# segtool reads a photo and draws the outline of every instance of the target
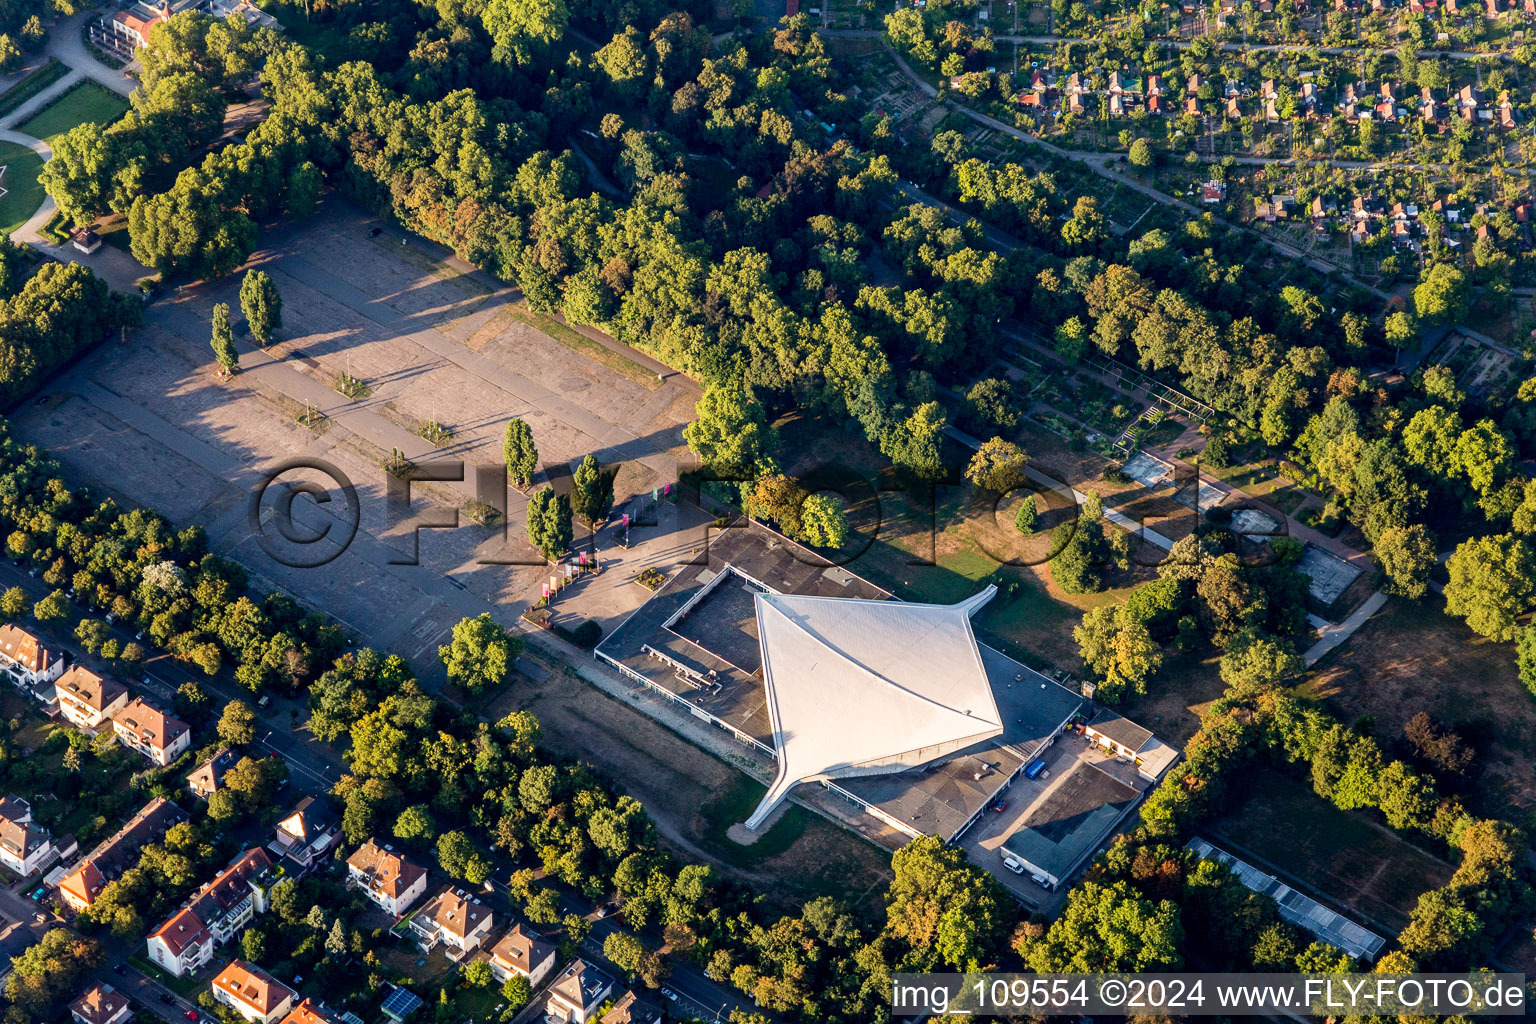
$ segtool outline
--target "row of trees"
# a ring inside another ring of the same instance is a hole
[[[0,403],[13,404],[28,395],[42,378],[82,350],[101,341],[111,330],[138,325],[143,312],[139,298],[114,293],[83,264],[46,261],[37,267],[29,251],[5,238],[0,239]]]
[[[831,898],[816,899],[800,916],[761,920],[752,894],[720,881],[708,866],[680,865],[660,847],[655,827],[636,800],[615,794],[586,767],[550,759],[540,748],[538,722],[523,711],[492,724],[454,713],[420,692],[401,659],[363,650],[347,653],[312,687],[310,729],[321,739],[349,737],[348,772],[334,790],[344,802],[343,831],[352,843],[383,832],[436,857],[444,872],[478,883],[492,871],[491,847],[514,862],[513,891],[536,924],[560,920],[553,892],[535,880],[531,868],[596,900],[616,891],[623,899],[623,915],[631,928],[661,935],[674,954],[690,957],[718,980],[730,982],[768,1008],[820,1021],[885,1020],[884,979],[892,969],[970,968],[997,962],[1017,912],[991,875],[965,864],[963,852],[931,838],[914,842],[895,856],[885,924],[871,932]],[[646,968],[644,948],[615,951],[634,955],[636,971],[658,980],[665,971]]]
[[[125,511],[109,500],[94,504],[67,488],[54,461],[4,434],[0,442],[0,477],[6,484],[0,503],[0,529],[6,529],[6,554],[36,567],[49,585],[70,588],[80,603],[143,630],[154,644],[214,676],[227,661],[236,664],[235,678],[253,693],[269,686],[296,687],[312,678],[312,667],[327,664],[345,645],[339,630],[278,592],[259,602],[247,596],[247,576],[237,564],[209,554],[202,530],[194,526],[176,533],[163,518],[144,509]]]

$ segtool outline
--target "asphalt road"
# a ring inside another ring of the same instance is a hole
[[[227,668],[212,678],[166,655],[157,654],[146,667],[145,682],[132,685],[168,702],[182,682],[193,681],[221,704],[238,698],[251,705],[258,722],[257,745],[283,759],[290,769],[291,785],[284,791],[290,803],[306,792],[324,796],[346,769],[341,758],[326,747],[293,731],[295,723],[308,716],[303,701],[273,695],[265,707],[256,706]],[[735,992],[708,979],[700,970],[688,962],[672,961],[674,973],[667,986],[679,994],[684,1009],[710,1021],[723,1007],[722,1021],[732,1008],[762,1012]],[[594,933],[582,946],[584,956],[620,980],[623,973],[602,955],[602,938],[621,927],[617,919],[595,919],[596,905],[572,890],[560,889],[563,911],[576,913],[595,921]],[[170,992],[129,967],[127,977],[103,972],[100,977],[123,989],[131,980],[146,996],[135,996],[171,1021],[184,1021],[183,1012],[194,1007],[182,1000],[171,1007],[158,999],[158,992]],[[55,589],[6,560],[0,560],[0,590],[20,585],[34,602]],[[33,628],[89,666],[111,672],[111,667],[89,656],[81,656],[67,629],[55,624],[34,624]],[[495,907],[506,921],[520,919],[504,881],[495,881]],[[142,953],[142,942],[122,943],[108,941],[109,963],[124,963],[127,953]],[[0,889],[0,910],[10,913],[6,898],[17,901],[19,912],[35,913],[36,906],[6,889]],[[514,865],[493,853],[497,879],[509,878]],[[132,632],[114,627],[111,632],[122,644],[135,639]],[[660,939],[658,935],[645,935],[647,943],[654,946]],[[92,614],[77,604],[76,614]],[[151,647],[146,639],[138,643]]]

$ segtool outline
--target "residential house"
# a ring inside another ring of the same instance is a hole
[[[1457,97],[1457,106],[1459,115],[1465,120],[1476,120],[1481,104],[1481,98],[1475,87],[1469,84],[1462,87],[1459,91]]]
[[[97,251],[103,243],[100,234],[88,227],[76,228],[70,233],[69,238],[72,247],[83,254],[90,255]]]
[[[109,722],[113,716],[128,705],[128,689],[115,681],[99,675],[77,664],[57,679],[55,688],[60,710],[65,719],[78,728],[94,735]]]
[[[1311,219],[1315,234],[1319,236],[1327,236],[1329,223],[1328,212],[1322,196],[1315,196],[1311,205]]]
[[[135,3],[130,7],[114,12],[108,25],[116,42],[125,49],[131,51],[135,49],[147,47],[150,34],[154,26],[170,19],[171,13],[168,3],[158,7],[143,3]]]
[[[1108,91],[1110,95],[1122,95],[1126,90],[1122,82],[1121,74],[1116,71],[1111,73],[1108,84]]]
[[[323,800],[307,796],[300,801],[290,813],[278,822],[275,830],[277,845],[282,854],[307,867],[327,851],[335,842],[339,828],[339,820],[330,805]]]
[[[1300,101],[1304,115],[1308,117],[1315,117],[1318,100],[1318,94],[1315,84],[1311,82],[1306,82],[1301,85],[1300,94]]]
[[[292,989],[278,981],[259,967],[237,959],[231,962],[214,980],[211,987],[215,1001],[232,1008],[240,1016],[251,1024],[273,1024],[287,1014],[297,996]]]
[[[238,762],[240,756],[228,748],[222,748],[207,761],[193,770],[188,776],[187,785],[190,791],[202,800],[208,800],[214,792],[223,786],[224,778]]]
[[[193,896],[182,908],[149,934],[146,941],[149,960],[178,977],[197,970],[212,960],[215,949],[239,935],[257,915],[266,911],[268,894],[274,881],[272,861],[265,850],[257,848],[244,852]]]
[[[94,985],[70,1004],[71,1017],[75,1024],[124,1024],[133,1017],[129,997],[119,992],[110,984],[103,982]]]
[[[1509,0],[1484,0],[1484,14],[1486,18],[1496,20],[1506,15],[1509,11]]]
[[[190,747],[191,729],[187,723],[158,709],[139,696],[111,718],[118,742],[131,749],[137,750],[153,763],[163,767],[171,763]]]
[[[1421,90],[1420,101],[1420,116],[1424,122],[1437,125],[1446,118],[1445,106],[1435,98],[1432,89],[1424,86]]]
[[[1260,90],[1260,95],[1263,100],[1272,102],[1278,98],[1278,94],[1273,80],[1269,79],[1262,82]]]
[[[613,982],[605,973],[583,960],[577,959],[566,965],[548,991],[545,1004],[545,1014],[550,1021],[584,1024],[594,1019],[597,1010],[612,990]]]
[[[411,918],[409,926],[423,950],[429,951],[440,943],[451,960],[480,947],[490,935],[494,917],[491,910],[465,891],[450,888],[436,896]]]
[[[1186,95],[1192,98],[1198,98],[1198,93],[1200,86],[1205,82],[1199,74],[1191,74],[1186,83]]]
[[[1085,109],[1083,101],[1084,90],[1078,73],[1074,73],[1069,76],[1066,88],[1067,101],[1070,112],[1081,115]]]
[[[50,833],[33,819],[29,803],[17,797],[8,796],[0,800],[0,863],[16,875],[26,878],[50,863],[57,854]]]
[[[491,950],[490,965],[498,983],[504,983],[514,975],[527,979],[531,987],[536,989],[553,967],[557,948],[552,944],[524,930],[520,922],[504,935]]]
[[[66,660],[62,652],[48,646],[32,633],[14,625],[8,624],[0,628],[0,668],[15,685],[30,692],[56,680],[63,673]]]
[[[1191,97],[1185,101],[1185,113],[1191,116],[1200,116],[1201,112],[1198,99]]]
[[[82,911],[91,904],[105,886],[136,862],[138,853],[144,845],[159,840],[174,825],[188,820],[187,815],[172,802],[162,797],[157,797],[149,802],[120,830],[92,850],[58,884],[59,897],[75,912]]]
[[[1391,86],[1384,82],[1379,88],[1374,108],[1377,118],[1390,122],[1396,120],[1396,104]]]
[[[1201,198],[1203,204],[1217,204],[1224,201],[1226,193],[1226,185],[1223,181],[1210,180],[1202,183]]]
[[[419,898],[425,893],[428,872],[403,854],[397,853],[388,845],[381,847],[371,839],[348,858],[348,881],[366,894],[370,900],[392,915],[399,917]]]
[[[1238,98],[1234,97],[1228,97],[1226,101],[1225,112],[1226,117],[1230,119],[1237,120],[1242,116]]]
[[[283,1018],[280,1024],[341,1024],[337,1019],[322,1011],[308,999],[304,999]]]
[[[1515,128],[1514,109],[1507,90],[1501,92],[1498,98],[1498,126],[1505,130],[1511,130]]]
[[[1160,96],[1164,93],[1162,80],[1159,75],[1149,75],[1147,83],[1147,94],[1149,97]]]
[[[1108,112],[1110,117],[1122,117],[1125,113],[1125,108],[1122,95],[1119,93],[1114,93],[1108,96]]]
[[[600,1024],[662,1024],[663,1018],[662,1010],[654,1004],[635,995],[633,991],[629,990],[615,1002],[608,1012],[602,1016]]]

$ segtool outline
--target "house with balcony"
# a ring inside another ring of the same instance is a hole
[[[613,980],[602,971],[580,958],[566,965],[547,992],[545,1003],[545,1013],[549,1021],[583,1024],[596,1020],[597,1011],[612,990]]]
[[[418,899],[425,894],[428,872],[403,854],[395,852],[390,845],[380,846],[371,839],[348,858],[348,883],[364,892],[370,900],[390,914],[399,917]]]
[[[109,724],[113,716],[127,706],[129,697],[127,687],[76,664],[55,681],[55,689],[60,711],[64,718],[77,728],[94,735]]]
[[[133,701],[112,717],[114,731],[119,742],[123,745],[139,752],[155,764],[165,767],[190,748],[191,728],[187,723],[158,709],[140,697],[136,697]]]
[[[97,983],[69,1004],[73,1024],[126,1024],[133,1016],[129,998],[107,983]]]
[[[536,989],[555,964],[556,946],[527,931],[519,923],[506,933],[491,950],[490,966],[498,983],[504,983],[514,976],[524,977],[532,988]]]
[[[58,855],[49,831],[33,820],[29,802],[16,797],[8,796],[0,800],[0,864],[24,879],[44,867]]]
[[[31,693],[52,683],[64,672],[66,660],[62,652],[50,647],[32,633],[12,624],[0,627],[0,668],[15,686]]]
[[[662,1024],[663,1013],[660,1007],[638,996],[631,990],[624,993],[601,1018],[600,1024]]]
[[[211,987],[214,999],[219,1003],[229,1007],[250,1024],[274,1024],[288,1014],[298,996],[295,992],[256,965],[237,959],[229,963],[214,980]]]
[[[310,866],[336,842],[339,831],[339,819],[330,805],[323,800],[306,796],[275,826],[275,849],[282,855],[291,859],[304,868]]]
[[[137,861],[138,854],[144,845],[160,840],[173,825],[187,821],[189,817],[176,805],[162,796],[153,799],[117,832],[92,850],[58,884],[59,897],[77,914],[91,905],[104,887]]]
[[[493,912],[464,890],[450,888],[437,895],[410,919],[409,927],[419,946],[426,952],[441,944],[450,959],[456,960],[478,948],[490,937],[493,924]]]
[[[272,860],[264,849],[253,849],[242,854],[192,897],[183,907],[150,933],[146,940],[149,960],[177,977],[194,972],[212,961],[217,948],[238,936],[258,914],[266,912],[268,894],[275,879]]]
[[[188,789],[196,796],[206,802],[223,784],[224,778],[238,762],[240,756],[228,748],[222,748],[207,761],[190,772],[187,779]]]

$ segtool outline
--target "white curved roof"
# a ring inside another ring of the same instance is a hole
[[[1002,724],[969,618],[995,594],[995,587],[954,606],[764,593],[755,598],[767,701],[778,760],[778,776],[746,825],[756,829],[794,784],[865,766],[886,762],[897,772],[1002,732]]]

